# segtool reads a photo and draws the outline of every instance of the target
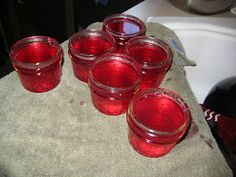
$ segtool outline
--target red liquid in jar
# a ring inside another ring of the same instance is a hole
[[[167,57],[169,57],[167,51],[162,47],[158,45],[150,44],[152,43],[139,42],[139,43],[132,45],[131,44],[128,48],[128,54],[134,57],[142,66],[142,80],[141,89],[150,88],[157,88],[161,83],[165,75],[166,71],[169,67],[172,61],[168,61]],[[161,62],[166,62],[166,64],[161,64]]]
[[[72,41],[72,45],[74,49],[79,55],[75,55],[69,48],[69,53],[72,59],[72,63],[74,74],[76,77],[82,81],[87,82],[88,80],[88,72],[92,63],[95,59],[98,56],[103,54],[107,52],[112,48],[113,48],[113,44],[109,41],[103,38],[98,36],[92,35],[93,36],[82,37],[77,40]]]
[[[133,148],[141,154],[150,157],[159,157],[164,155],[171,151],[180,138],[183,136],[186,131],[187,127],[177,133],[171,133],[175,132],[183,126],[188,120],[186,122],[186,117],[185,113],[180,105],[172,98],[163,94],[156,96],[152,95],[148,95],[144,96],[138,100],[134,103],[132,113],[135,117],[136,120],[149,129],[154,130],[161,133],[159,133],[152,135],[147,131],[139,129],[133,120],[132,121],[129,114],[127,118],[129,125],[129,141]],[[163,135],[162,132],[167,132],[167,135]]]
[[[136,119],[144,125],[154,130],[164,132],[170,132],[174,131],[183,125],[184,121],[184,116],[181,107],[174,101],[166,96],[162,95],[159,95],[158,98],[150,96],[147,96],[147,97],[140,100],[134,105],[134,109],[133,109]]]
[[[121,62],[118,60],[111,60],[98,64],[96,67],[93,71],[93,77],[100,83],[107,86],[117,88],[124,88],[131,87],[137,79],[138,75],[134,68],[131,66],[123,62]]]
[[[96,66],[92,71],[93,78],[95,78],[96,82],[111,89],[108,92],[105,88],[100,88],[93,84],[91,84],[91,93],[94,106],[101,112],[105,114],[112,115],[118,115],[126,112],[129,103],[131,98],[138,88],[138,87],[131,88],[136,84],[137,86],[137,81],[140,76],[137,70],[130,64],[128,64],[119,60],[108,60],[97,64]]]
[[[31,43],[26,45],[18,50],[15,55],[15,63],[13,60],[13,64],[19,76],[23,86],[28,90],[34,92],[44,92],[50,90],[58,85],[60,81],[61,73],[61,65],[62,55],[58,55],[58,46],[53,46],[46,43],[40,42]],[[24,66],[21,66],[21,64],[17,64],[18,61],[23,63]]]
[[[101,37],[93,35],[85,37],[83,37],[79,38],[79,39],[72,42],[72,45],[76,52],[87,55],[95,55],[95,56],[105,53],[103,52],[111,48],[112,46],[111,42]]]

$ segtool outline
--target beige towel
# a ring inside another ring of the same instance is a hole
[[[54,89],[48,92],[39,94],[26,91],[21,85],[15,71],[0,80],[0,176],[9,177],[88,177],[96,176],[101,177],[231,177],[232,173],[230,169],[227,165],[214,139],[211,134],[208,126],[204,119],[202,112],[193,95],[187,82],[184,73],[183,66],[189,62],[177,53],[174,54],[174,60],[171,68],[165,78],[161,86],[177,92],[184,98],[191,108],[192,118],[192,122],[190,130],[184,140],[175,146],[173,150],[165,156],[160,158],[149,158],[142,156],[133,150],[128,143],[127,134],[127,127],[125,114],[118,116],[107,116],[99,112],[93,107],[88,86],[74,77],[72,70],[70,59],[67,53],[67,41],[61,44],[64,50],[64,60],[62,79],[59,85]],[[174,33],[174,32],[158,24],[147,24],[147,35],[154,35],[162,39],[176,42],[181,48],[181,45]],[[101,28],[101,23],[95,23],[89,28]]]

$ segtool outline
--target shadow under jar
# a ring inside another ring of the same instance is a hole
[[[84,82],[88,82],[88,73],[91,66],[91,65],[95,59],[102,55],[112,52],[115,48],[115,41],[113,37],[109,34],[106,32],[99,30],[91,30],[87,29],[76,33],[72,35],[69,41],[68,48],[68,53],[71,59],[74,75],[80,80]]]
[[[146,32],[146,28],[144,23],[138,18],[134,16],[125,14],[114,14],[105,18],[103,22],[103,30],[107,32],[113,36],[115,38],[116,42],[116,52],[119,53],[124,53],[124,48],[128,41],[129,40],[134,37],[139,36],[144,36]]]
[[[125,48],[125,53],[135,58],[136,61],[141,65],[142,73],[142,79],[141,88],[139,89],[154,88],[158,88],[161,83],[167,71],[171,65],[172,61],[173,55],[172,51],[168,44],[161,40],[155,37],[139,36],[141,37],[136,37],[130,40],[127,44]]]
[[[91,95],[92,101],[95,107],[101,112],[108,115],[119,115],[126,112],[130,101],[134,94],[138,91],[141,79],[141,72],[139,64],[130,57],[122,54],[113,53],[101,57],[92,64],[91,69],[89,75],[89,79],[88,83],[91,91]]]
[[[158,88],[160,89],[148,89],[144,91],[139,92],[131,101],[129,107],[127,115],[128,129],[128,138],[129,142],[133,148],[135,150],[141,154],[148,157],[160,157],[165,155],[170,152],[173,148],[181,139],[185,134],[189,126],[190,122],[190,114],[189,107],[181,97],[175,93],[169,90]]]
[[[23,86],[27,90],[33,92],[44,92],[48,91],[52,89],[58,85],[60,81],[62,72],[62,63],[63,53],[61,48],[59,44],[55,39],[45,36],[32,36],[20,40],[13,45],[10,52],[10,57],[12,61],[13,66],[17,72]]]

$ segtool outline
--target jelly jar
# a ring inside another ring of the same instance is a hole
[[[114,53],[104,55],[95,61],[92,65],[89,74],[89,79],[88,84],[90,88],[92,101],[95,107],[101,112],[108,115],[118,115],[126,112],[130,101],[134,94],[138,91],[141,80],[141,70],[139,64],[132,58],[126,55],[122,54]]]
[[[142,80],[141,89],[152,88],[158,88],[161,83],[166,73],[172,62],[173,54],[171,49],[168,44],[161,40],[155,37],[140,36],[134,38],[129,41],[128,42],[125,48],[125,53],[135,58],[138,63],[140,63],[142,70]]]
[[[120,53],[124,53],[124,47],[128,41],[129,40],[134,37],[138,36],[142,36],[145,35],[146,31],[146,28],[144,23],[138,18],[134,16],[126,14],[114,14],[105,18],[103,22],[103,30],[108,32],[109,33],[115,38],[117,47],[116,52]]]
[[[100,56],[107,53],[112,52],[115,48],[115,41],[113,37],[105,31],[92,29],[91,30],[87,29],[86,29],[72,35],[69,40],[68,48],[68,52],[72,62],[73,71],[75,76],[80,80],[84,82],[88,82],[88,73],[91,65],[94,60]]]
[[[141,154],[148,157],[159,157],[164,155],[170,152],[173,148],[181,139],[185,134],[189,126],[190,120],[190,114],[189,107],[181,97],[175,93],[169,90],[158,88],[160,89],[148,89],[140,92],[134,96],[130,103],[127,114],[128,130],[128,138],[129,142],[133,148],[135,150]]]
[[[48,91],[52,89],[58,85],[60,81],[62,72],[62,66],[61,66],[63,55],[62,49],[59,44],[55,39],[45,36],[32,36],[20,40],[15,43],[12,47],[10,52],[10,56],[13,66],[17,72],[23,86],[27,90],[33,92],[44,92]]]

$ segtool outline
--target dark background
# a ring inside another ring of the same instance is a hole
[[[10,48],[16,41],[28,36],[35,35],[46,35],[54,38],[60,43],[68,39],[74,33],[94,22],[98,21],[102,22],[105,17],[114,13],[121,13],[144,0],[110,0],[96,3],[95,0],[36,0],[0,0],[0,78],[7,74],[13,70],[8,56]]]

